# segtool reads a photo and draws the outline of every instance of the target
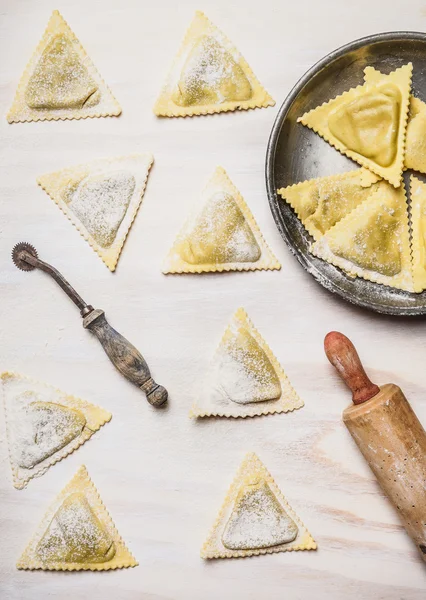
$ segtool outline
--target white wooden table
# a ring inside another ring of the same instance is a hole
[[[407,0],[398,7],[383,0],[359,0],[352,4],[330,0],[248,0],[160,1],[120,0],[0,0],[0,369],[15,370],[53,384],[111,410],[114,419],[89,442],[21,492],[12,488],[1,413],[0,509],[0,599],[7,600],[77,599],[118,600],[362,599],[413,600],[426,597],[425,568],[342,423],[341,412],[351,399],[323,355],[322,342],[326,331],[338,329],[353,337],[373,379],[379,383],[393,381],[402,387],[422,421],[426,423],[426,324],[425,320],[386,318],[356,309],[322,290],[290,254],[272,220],[265,192],[264,157],[269,132],[278,109],[291,87],[311,64],[336,47],[361,36],[387,30],[426,28],[426,7],[422,0]],[[278,104],[275,108],[182,120],[156,120],[151,107],[195,9],[202,9],[232,39]],[[150,150],[156,158],[142,206],[131,231],[115,274],[111,274],[45,193],[34,183],[37,175],[91,159]],[[163,276],[160,265],[191,204],[216,165],[224,166],[250,206],[269,244],[282,263],[282,271],[202,276]],[[306,405],[296,413],[243,420],[192,421],[187,416],[195,391],[232,312],[243,305],[278,357]],[[21,74],[55,7],[66,18],[123,107],[121,118],[8,125],[5,118]],[[140,562],[139,568],[107,573],[18,572],[14,565],[50,502],[81,464],[85,464],[126,543]],[[318,552],[289,553],[243,560],[201,561],[198,553],[245,452],[256,451],[319,544]],[[105,309],[111,322],[145,354],[155,376],[171,392],[169,409],[159,412],[149,407],[143,395],[113,369],[96,340],[82,328],[78,312],[49,278],[38,272],[23,274],[10,262],[11,247],[21,239],[33,243],[43,258],[54,263],[93,305]]]

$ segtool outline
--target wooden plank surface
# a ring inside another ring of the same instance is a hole
[[[334,0],[193,1],[87,0],[0,0],[0,370],[18,370],[100,405],[114,413],[112,421],[79,450],[21,491],[13,489],[4,436],[4,416],[0,420],[0,598],[7,600],[79,599],[106,600],[328,599],[415,600],[425,597],[425,568],[340,420],[350,397],[328,364],[322,350],[323,336],[331,329],[339,329],[354,339],[373,379],[379,383],[394,382],[401,386],[422,421],[426,424],[426,321],[381,317],[347,305],[320,288],[288,252],[275,226],[267,203],[264,180],[264,156],[269,132],[278,109],[291,87],[311,64],[336,47],[361,36],[387,30],[425,30],[426,8],[422,0],[411,0],[391,5],[383,0],[360,0],[351,4]],[[157,120],[151,108],[194,10],[201,9],[232,39],[278,104],[275,108],[182,120]],[[151,151],[155,159],[144,200],[124,249],[116,273],[112,275],[34,180],[39,174],[100,157]],[[282,263],[282,271],[200,276],[162,276],[161,262],[206,179],[217,165],[223,165],[251,208],[267,240]],[[238,306],[244,307],[283,365],[306,407],[294,413],[246,420],[191,421],[187,415],[199,383],[229,318]],[[12,101],[18,80],[55,7],[61,11],[123,107],[121,118],[8,125],[4,117]],[[107,573],[73,573],[17,572],[14,564],[52,499],[81,465],[85,464],[126,543],[141,563],[136,569]],[[317,541],[318,551],[205,563],[198,553],[245,452],[256,451]],[[55,264],[91,304],[105,310],[110,322],[145,354],[156,379],[170,390],[170,407],[160,412],[150,407],[142,394],[113,369],[95,338],[82,328],[78,312],[57,287],[40,272],[25,274],[15,269],[9,257],[12,246],[21,239],[35,244],[41,256]]]

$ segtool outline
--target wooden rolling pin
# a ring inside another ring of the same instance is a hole
[[[426,433],[400,388],[394,384],[386,384],[380,387],[372,383],[365,372],[356,350],[350,340],[340,332],[329,332],[326,337],[324,344],[326,355],[353,393],[353,404],[343,411],[343,421],[370,466],[382,488],[398,511],[407,532],[415,543],[424,561],[426,562]]]

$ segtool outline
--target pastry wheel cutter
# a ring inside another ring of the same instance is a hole
[[[12,251],[12,258],[15,265],[23,271],[30,271],[37,268],[49,274],[77,306],[83,319],[83,327],[90,330],[98,339],[102,345],[108,357],[121,374],[144,391],[150,404],[156,407],[163,405],[167,401],[168,395],[167,390],[162,386],[156,383],[152,378],[146,361],[136,348],[125,338],[110,326],[106,319],[104,311],[93,307],[85,302],[72,286],[68,282],[53,266],[39,259],[36,249],[30,244],[22,242],[15,245]]]

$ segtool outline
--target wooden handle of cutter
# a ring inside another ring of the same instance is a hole
[[[336,369],[343,380],[352,391],[352,400],[354,404],[360,404],[368,400],[380,392],[380,388],[375,384],[373,384],[366,374],[355,348],[351,341],[343,334],[332,330],[325,338],[324,343],[325,352],[330,362]]]
[[[83,326],[88,329],[97,336],[110,360],[121,374],[144,391],[150,404],[158,408],[167,401],[168,395],[167,390],[152,379],[148,366],[145,360],[138,350],[125,338],[109,325],[105,316],[104,311],[96,309],[89,313],[83,320]]]

